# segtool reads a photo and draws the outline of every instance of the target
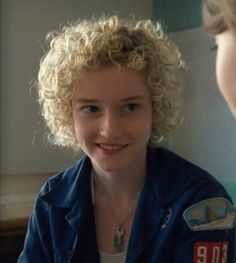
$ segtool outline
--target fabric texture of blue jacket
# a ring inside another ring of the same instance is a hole
[[[220,244],[226,243],[228,247],[228,258],[226,262],[234,263],[234,228],[224,229],[194,231],[190,229],[183,217],[184,211],[193,205],[205,199],[220,197],[232,201],[225,190],[213,177],[203,170],[173,153],[162,148],[148,149],[147,164],[147,177],[139,199],[134,220],[129,242],[126,260],[127,263],[139,262],[179,263],[197,262],[196,257],[196,244]],[[29,221],[28,228],[23,251],[18,259],[18,263],[53,263],[73,263],[77,262],[96,263],[100,261],[96,238],[95,220],[91,192],[91,160],[85,155],[81,160],[72,167],[51,178],[38,193],[31,217]]]

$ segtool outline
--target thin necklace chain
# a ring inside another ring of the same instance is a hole
[[[98,177],[94,175],[94,172],[92,172],[92,175],[95,181],[98,185],[100,185],[101,192],[105,201],[106,201],[109,206],[110,209],[118,225],[124,225],[133,209],[140,194],[143,187],[143,185],[140,189],[136,194],[134,200],[132,202],[131,206],[130,206],[126,215],[124,219],[120,222],[116,213],[115,212],[109,199],[110,196],[108,192],[103,184],[98,178]]]
[[[92,176],[92,182],[94,182],[100,185],[101,192],[103,196],[104,199],[108,205],[112,214],[116,221],[117,225],[113,240],[113,245],[115,249],[117,252],[121,252],[124,250],[125,246],[125,238],[126,230],[125,226],[124,226],[136,204],[139,196],[143,187],[143,185],[140,189],[135,196],[134,201],[133,199],[132,204],[128,210],[128,211],[121,223],[115,212],[109,199],[110,196],[104,185],[102,183],[98,178],[99,177],[95,176],[93,171],[93,169],[91,174]],[[94,183],[92,183],[93,188],[92,190],[94,196]]]

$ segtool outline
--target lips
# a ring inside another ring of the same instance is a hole
[[[108,154],[114,154],[119,152],[124,149],[127,145],[128,144],[114,144],[100,143],[95,144],[98,145],[96,146],[105,153]]]

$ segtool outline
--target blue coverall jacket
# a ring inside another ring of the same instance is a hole
[[[234,228],[192,231],[183,216],[184,211],[200,201],[211,198],[220,197],[230,200],[230,198],[222,186],[211,176],[203,170],[164,148],[148,149],[147,166],[147,177],[137,207],[128,247],[126,262],[167,263],[209,262],[211,261],[197,261],[196,248],[199,244],[209,250],[213,244],[227,244],[227,262],[234,263]],[[77,164],[51,178],[42,188],[38,194],[28,227],[24,248],[19,258],[18,263],[45,263],[49,262],[62,263],[73,263],[77,262],[92,263],[98,263],[100,259],[96,239],[94,212],[91,197],[91,163],[88,157],[84,156]],[[219,263],[224,261],[219,258]],[[218,256],[222,256],[223,251]]]

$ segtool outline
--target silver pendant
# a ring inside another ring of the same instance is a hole
[[[125,246],[125,229],[123,225],[119,225],[117,229],[116,230],[113,241],[114,247],[117,252],[122,252],[124,250]]]

